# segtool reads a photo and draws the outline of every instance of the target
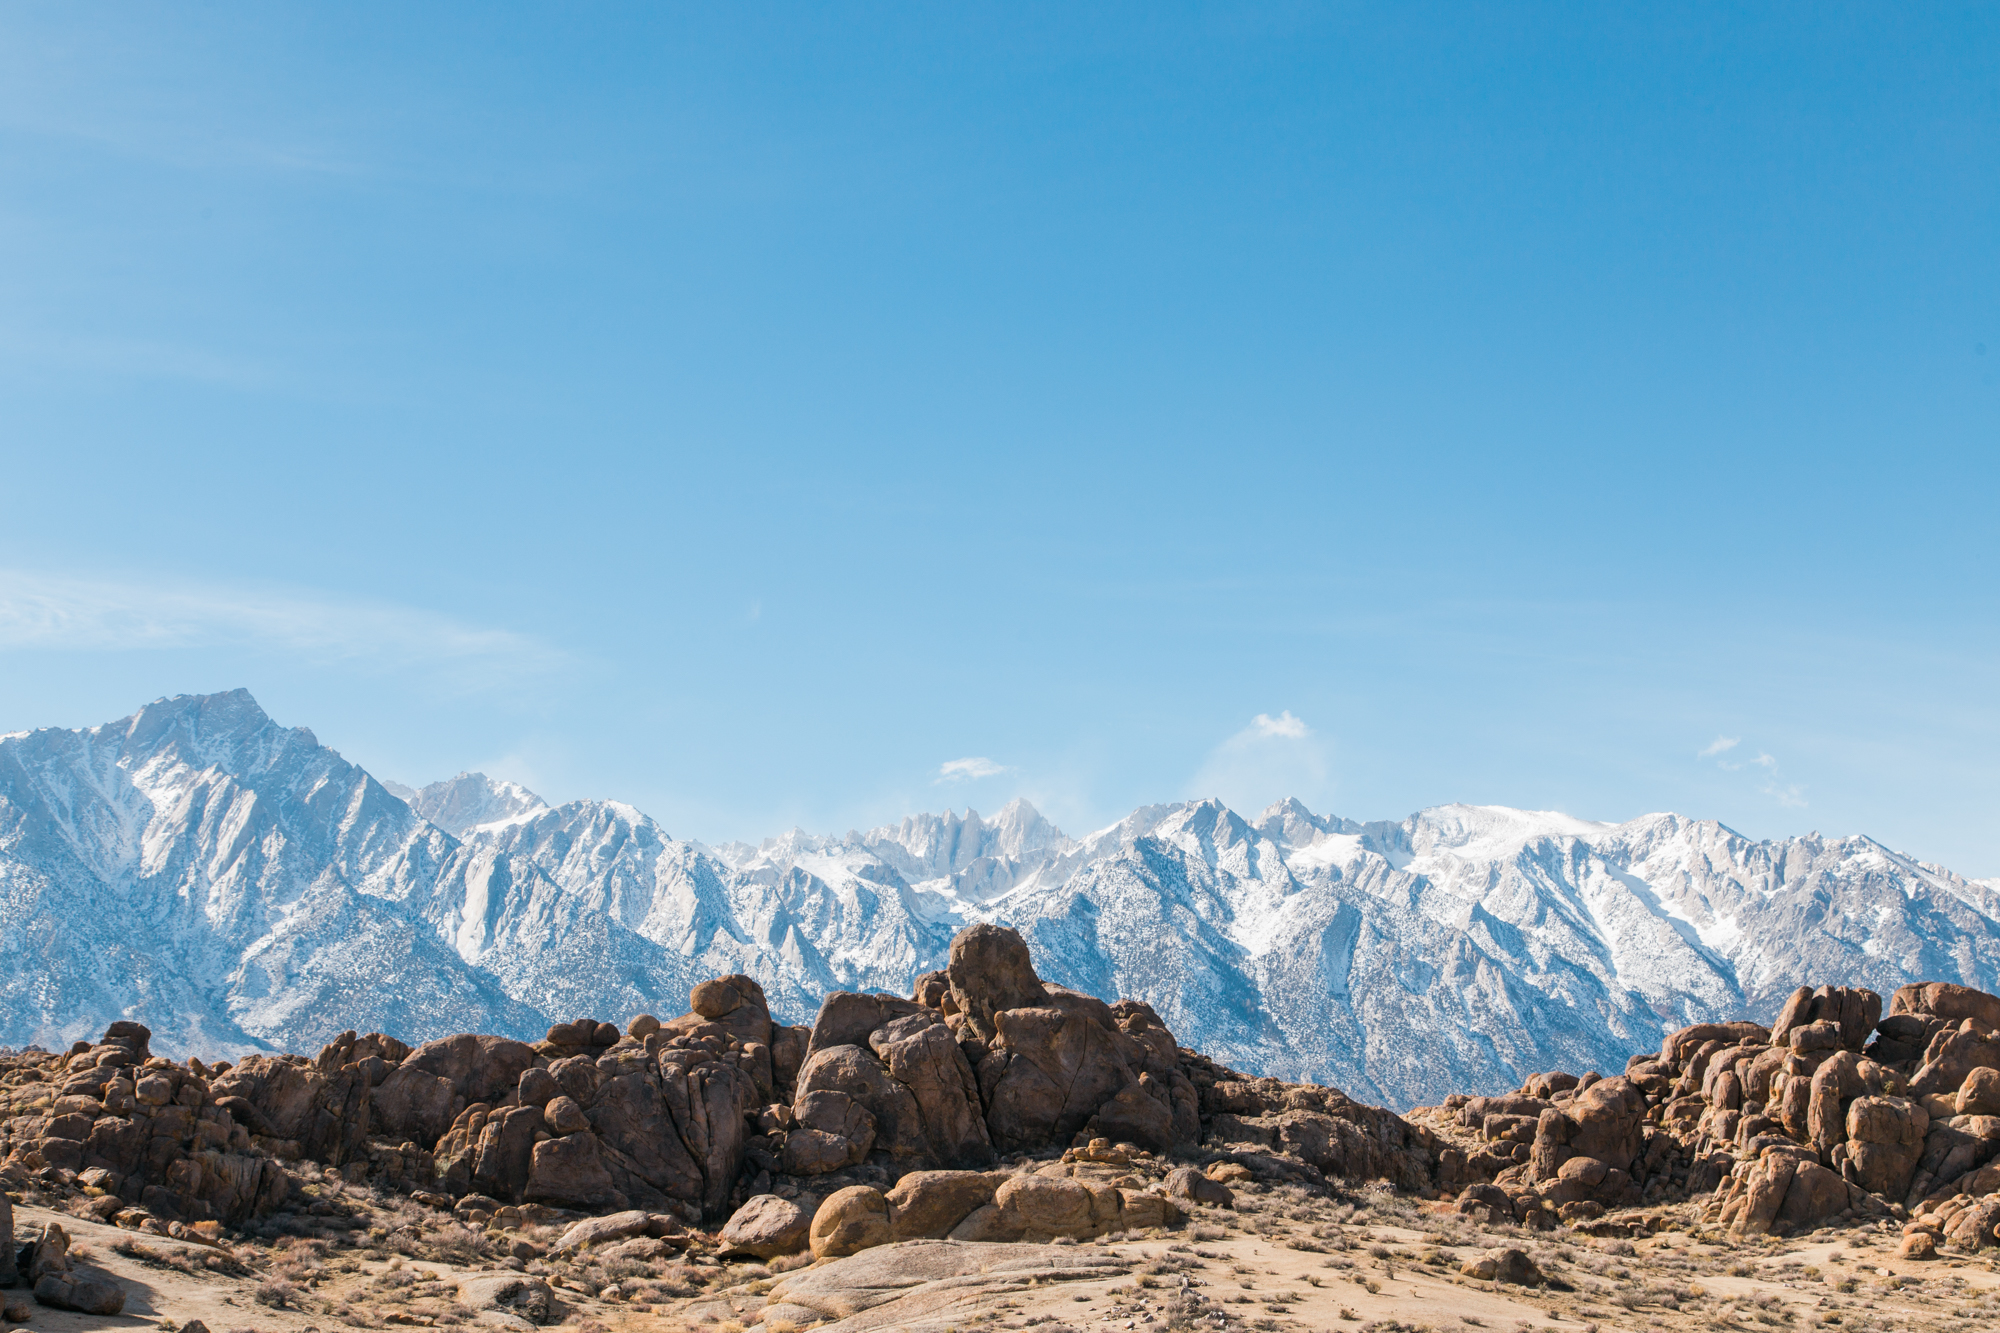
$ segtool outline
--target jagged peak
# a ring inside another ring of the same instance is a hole
[[[416,813],[454,837],[461,837],[477,827],[528,818],[548,809],[547,802],[524,786],[505,779],[493,779],[480,772],[463,771],[452,778],[428,784],[406,800]]]

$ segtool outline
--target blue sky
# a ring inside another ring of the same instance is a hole
[[[1462,799],[1617,819],[1668,808],[1761,835],[1862,832],[1974,875],[2000,874],[1994,524],[2000,408],[2000,12],[1989,6],[619,6],[20,6],[0,15],[0,729],[99,723],[158,695],[238,687],[381,775],[414,783],[478,767],[560,798],[615,795],[704,840],[855,826],[1025,794],[1075,832],[1150,802],[1212,793],[1251,810],[1282,794],[1361,819]]]

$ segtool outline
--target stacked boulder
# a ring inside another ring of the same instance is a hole
[[[1461,1208],[1579,1221],[1611,1208],[1709,1193],[1708,1219],[1738,1234],[1803,1231],[1857,1215],[1916,1215],[1910,1229],[1936,1241],[1993,1245],[2000,1205],[1984,1212],[1980,1201],[2000,1186],[2000,1081],[2000,998],[1945,982],[1901,987],[1883,1015],[1881,997],[1872,991],[1826,986],[1796,990],[1769,1028],[1753,1023],[1701,1024],[1670,1033],[1658,1052],[1636,1055],[1618,1078],[1541,1074],[1507,1097],[1449,1099],[1445,1108],[1479,1145],[1469,1151],[1440,1151],[1440,1177],[1467,1176]]]
[[[262,1143],[232,1114],[227,1065],[213,1071],[194,1061],[180,1065],[150,1054],[150,1031],[135,1022],[114,1022],[100,1043],[79,1043],[63,1056],[18,1061],[5,1077],[8,1117],[0,1123],[0,1153],[17,1179],[48,1172],[89,1188],[93,1214],[108,1221],[127,1209],[176,1224],[206,1220],[235,1223],[275,1207],[289,1189],[289,1181],[269,1141]]]
[[[1431,1187],[1438,1152],[1430,1133],[1330,1089],[1246,1077],[1181,1048],[1153,1008],[1131,999],[1109,1003],[1040,979],[1017,932],[981,923],[959,933],[944,969],[918,977],[912,996],[833,993],[809,1027],[774,1023],[762,987],[747,975],[716,978],[693,989],[689,1013],[664,1021],[642,1014],[622,1029],[589,1017],[554,1025],[539,1043],[464,1033],[412,1047],[382,1034],[343,1033],[315,1057],[256,1055],[212,1067],[151,1057],[146,1029],[126,1022],[64,1056],[7,1057],[0,1079],[15,1115],[0,1125],[8,1167],[88,1194],[93,1215],[134,1225],[236,1223],[277,1208],[292,1187],[285,1164],[296,1162],[490,1217],[510,1209],[678,1218],[683,1225],[731,1218],[746,1254],[801,1240],[820,1200],[842,1193],[894,1235],[950,1236],[966,1225],[986,1239],[1157,1226],[1180,1208],[1159,1192],[1168,1156],[1203,1152],[1248,1176],[1309,1181],[1383,1179],[1417,1191]],[[991,1173],[1001,1158],[1064,1152],[1054,1172],[1017,1186]],[[1227,1190],[1203,1176],[1176,1195],[1185,1204],[1212,1202]]]

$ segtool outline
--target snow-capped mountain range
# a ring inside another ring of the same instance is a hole
[[[164,699],[105,727],[0,735],[0,1043],[57,1045],[133,1016],[153,1027],[157,1049],[212,1055],[271,1048],[310,1050],[343,1028],[380,1029],[413,1041],[467,1029],[535,1037],[554,1020],[681,1011],[695,981],[740,970],[760,978],[780,1016],[805,1022],[831,989],[907,989],[972,919],[1019,927],[1047,978],[1099,995],[1147,998],[1185,1043],[1243,1069],[1336,1084],[1365,1099],[1407,1107],[1456,1090],[1509,1088],[1541,1068],[1611,1068],[1685,1022],[1771,1014],[1800,981],[1866,985],[1885,992],[1911,979],[1951,979],[1992,991],[2000,979],[2000,899],[1995,886],[1902,856],[1865,837],[1751,841],[1716,823],[1658,813],[1615,825],[1498,807],[1438,806],[1397,822],[1353,823],[1284,801],[1250,819],[1212,800],[1151,806],[1076,841],[1018,800],[994,816],[923,815],[845,838],[791,833],[756,846],[679,841],[638,810],[612,800],[549,805],[523,787],[467,774],[417,790],[383,783],[236,692]]]

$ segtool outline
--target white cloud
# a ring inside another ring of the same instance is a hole
[[[1698,753],[1699,758],[1711,758],[1733,749],[1741,743],[1740,738],[1733,738],[1719,735],[1716,739]]]
[[[1275,718],[1263,713],[1258,714],[1253,718],[1251,727],[1259,736],[1291,739],[1303,739],[1309,735],[1309,729],[1303,721],[1286,710]]]
[[[940,767],[937,783],[979,779],[996,776],[1010,770],[987,757],[966,757],[945,762]]]
[[[1329,752],[1323,740],[1298,717],[1285,710],[1276,716],[1256,714],[1248,725],[1219,744],[1207,756],[1190,783],[1188,794],[1195,798],[1217,797],[1240,812],[1254,813],[1274,801],[1291,795],[1313,805],[1331,796]]]
[[[562,654],[532,637],[468,624],[433,611],[391,603],[339,599],[311,592],[239,588],[188,583],[90,581],[0,569],[0,650],[124,651],[234,645],[338,659],[440,664],[507,673],[544,670],[562,661]]]

